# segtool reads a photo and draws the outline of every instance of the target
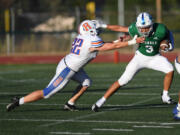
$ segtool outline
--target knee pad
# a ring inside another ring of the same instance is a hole
[[[92,82],[91,79],[86,79],[82,82],[82,86],[85,86],[89,87],[90,86]]]

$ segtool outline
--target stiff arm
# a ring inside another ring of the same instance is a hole
[[[94,48],[90,48],[90,50],[91,52],[96,51],[105,51],[117,49],[132,45],[139,43],[140,43],[144,42],[145,38],[144,37],[140,37],[134,36],[135,37],[131,40],[123,42],[119,41],[115,41],[110,43],[104,43],[104,45],[100,47]]]

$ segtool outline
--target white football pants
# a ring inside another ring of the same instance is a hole
[[[44,98],[48,98],[52,95],[64,88],[70,80],[71,79],[78,82],[79,84],[80,82],[82,86],[87,86],[88,88],[91,84],[91,81],[87,74],[86,73],[83,69],[81,69],[77,72],[75,72],[68,67],[65,63],[63,58],[59,63],[56,69],[56,73],[55,75],[48,85],[44,90],[43,88]]]
[[[154,56],[146,56],[142,54],[138,51],[136,51],[135,55],[131,61],[130,61],[125,70],[125,71],[119,79],[118,81],[121,87],[122,86],[126,84],[131,80],[132,80],[132,79],[136,73],[142,69],[146,68],[155,70],[160,71],[165,73],[169,73],[169,72],[173,71],[173,67],[171,63],[168,61],[166,57],[162,56],[159,54],[158,54]]]

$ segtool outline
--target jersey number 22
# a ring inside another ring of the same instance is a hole
[[[73,41],[72,46],[71,53],[73,53],[79,55],[80,53],[80,48],[81,48],[83,43],[83,39],[75,38],[74,43]]]

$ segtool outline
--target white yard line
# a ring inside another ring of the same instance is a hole
[[[159,99],[161,97],[157,96],[159,97],[154,97],[149,99],[143,100],[133,103],[127,105],[125,105],[130,107],[131,106],[139,105],[143,103],[145,103],[149,101],[152,101],[156,99]],[[108,109],[106,110],[113,111],[121,109],[120,108],[119,107],[117,108]]]
[[[138,105],[144,103],[149,102],[147,101],[152,101],[156,99],[160,99],[160,96],[156,97],[154,97],[146,99],[147,100],[143,100],[133,103],[127,105],[131,106]]]
[[[21,79],[17,80],[11,79],[7,80],[9,79],[5,79],[2,77],[0,77],[0,80],[8,82],[15,82],[19,83],[26,82],[37,82],[37,80],[33,78],[29,79]]]
[[[180,122],[173,122],[171,123],[160,123],[160,125],[180,125]]]
[[[80,119],[87,118],[93,116],[100,115],[98,114],[102,114],[105,112],[100,112],[98,113],[93,113],[86,115],[78,117],[72,118],[73,119],[68,119],[69,121],[73,121],[73,122]],[[47,127],[56,125],[61,124],[67,122],[65,121],[58,121],[60,122],[55,122],[47,124],[40,125],[40,126]]]
[[[58,134],[71,135],[90,135],[92,133],[86,133],[72,132],[48,132],[51,134],[57,134],[58,135]]]
[[[105,121],[99,120],[71,120],[55,119],[0,119],[0,121],[17,121],[32,122],[65,122],[80,123],[106,123],[121,124],[147,124],[145,125],[149,124],[151,126],[152,124],[157,125],[180,125],[180,122],[164,122],[148,121],[121,121],[103,120]]]
[[[10,74],[15,73],[16,74],[28,72],[28,70],[14,70],[10,71],[11,70],[7,71],[0,71],[0,74]]]
[[[98,128],[94,128],[91,130],[100,131],[108,131],[121,132],[130,132],[135,130],[132,129],[110,129]]]
[[[172,126],[163,126],[149,125],[144,125],[138,126],[140,125],[135,125],[132,127],[137,128],[159,128],[157,129],[162,128],[175,128]]]
[[[68,120],[74,120],[72,121],[77,120],[79,120],[85,118],[92,117],[90,116],[95,116],[106,113],[108,111],[102,111],[104,112],[99,112],[95,113],[91,114],[93,113],[90,114],[78,117],[76,117]],[[138,105],[140,103],[145,103],[145,102],[153,100],[159,98],[159,97],[160,96],[149,99],[140,101],[130,104],[129,105],[129,106],[134,105]],[[65,122],[56,122],[54,123],[44,124],[40,126],[46,126],[44,127],[48,126],[51,126],[61,124]],[[113,108],[111,109],[106,109],[111,111],[112,110],[116,110],[120,108]]]

